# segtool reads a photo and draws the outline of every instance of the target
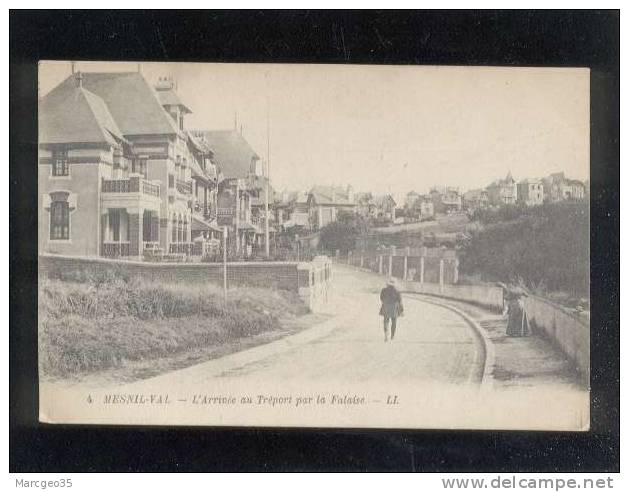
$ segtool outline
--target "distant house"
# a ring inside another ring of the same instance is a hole
[[[522,203],[528,206],[533,206],[542,204],[544,200],[544,186],[542,180],[534,178],[532,179],[527,179],[523,180],[518,183],[518,202]]]
[[[483,189],[473,189],[468,191],[463,194],[463,205],[466,209],[471,210],[481,209],[486,208],[489,204],[489,199],[487,191]]]
[[[512,176],[511,172],[509,172],[505,179],[496,180],[486,188],[489,204],[494,206],[508,204],[515,204],[517,201],[517,193],[518,191],[516,182]]]
[[[394,222],[396,217],[396,206],[397,204],[394,198],[389,194],[375,196],[373,200],[375,205],[375,209],[376,219]]]
[[[344,212],[355,213],[357,207],[353,190],[351,186],[345,188],[330,186],[315,186],[310,191],[308,197],[308,206],[310,222],[310,226],[312,230],[317,230],[332,222],[336,221],[339,214]]]
[[[224,130],[193,130],[194,137],[206,143],[212,149],[214,158],[221,170],[223,180],[218,184],[217,217],[219,223],[230,218],[230,238],[235,238],[231,245],[234,250],[247,256],[254,254],[264,248],[265,232],[265,219],[264,215],[266,186],[266,180],[261,159],[241,133],[235,129]],[[269,201],[272,205],[273,189],[269,186]]]
[[[420,220],[427,220],[433,218],[435,214],[434,203],[428,199],[420,199],[419,206]]]
[[[429,195],[434,207],[434,213],[453,213],[460,212],[462,208],[462,198],[457,188],[449,187],[445,187],[441,189],[437,188],[431,189]]]
[[[369,192],[367,193],[360,193],[356,195],[356,213],[363,217],[385,222],[394,222],[396,217],[396,208],[397,204],[395,200],[390,194],[377,195],[373,195]]]
[[[304,229],[309,228],[308,192],[300,191],[283,191],[276,197],[274,209],[276,214],[277,224],[284,230],[293,228]]]
[[[554,173],[543,179],[544,191],[545,199],[549,201],[574,200],[581,200],[585,198],[586,192],[584,183],[578,180],[566,178],[564,172]]]
[[[421,199],[421,195],[415,191],[410,191],[412,192],[407,193],[405,197],[405,201],[404,204],[405,208],[410,209],[412,209],[418,201],[419,200]]]

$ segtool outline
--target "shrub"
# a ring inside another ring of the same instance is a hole
[[[512,207],[502,212],[494,210],[494,215],[484,215],[485,227],[471,233],[471,237],[462,247],[460,253],[460,272],[465,275],[481,274],[485,280],[497,280],[505,282],[522,283],[534,290],[566,291],[574,295],[589,297],[589,204],[581,202],[564,202],[523,209]],[[507,220],[495,221],[497,216]]]

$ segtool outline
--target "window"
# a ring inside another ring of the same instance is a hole
[[[50,240],[69,240],[69,206],[67,199],[63,200],[58,199],[51,202],[50,211]]]
[[[132,172],[134,173],[141,174],[145,179],[147,176],[147,159],[145,158],[138,158],[133,160],[132,165]]]
[[[174,188],[175,186],[175,179],[174,175],[170,174],[168,176],[168,187],[170,188]]]
[[[54,150],[52,158],[52,176],[69,176],[69,167],[67,154],[67,150]]]
[[[120,239],[120,210],[113,209],[109,211],[108,215],[109,221],[109,228],[112,232],[112,240],[117,243]]]
[[[172,241],[173,243],[177,242],[177,232],[178,226],[177,219],[176,215],[173,215],[172,222]]]

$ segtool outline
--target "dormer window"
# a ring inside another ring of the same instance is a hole
[[[69,172],[68,155],[67,150],[63,149],[58,149],[53,151],[52,158],[52,176],[69,176]]]

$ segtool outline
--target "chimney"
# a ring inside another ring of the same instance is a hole
[[[332,193],[331,200],[334,204],[336,201],[336,188],[334,185],[332,188]]]
[[[76,68],[76,64],[73,60],[71,63],[71,74],[74,75],[75,75]]]
[[[76,86],[77,88],[81,88],[83,85],[83,75],[80,71],[76,73],[75,78],[76,82]]]

